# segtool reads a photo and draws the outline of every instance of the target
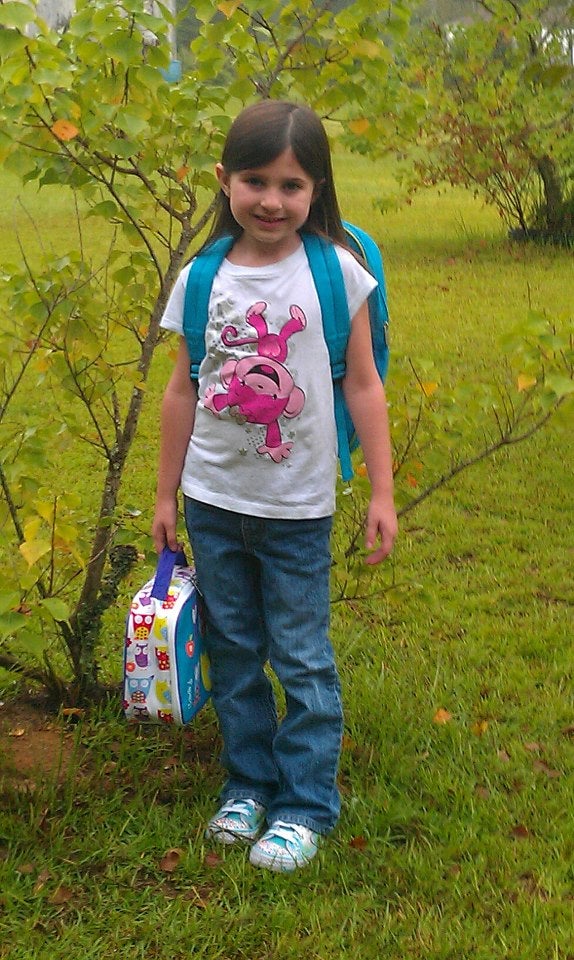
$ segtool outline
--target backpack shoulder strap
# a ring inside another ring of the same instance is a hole
[[[353,475],[348,438],[348,428],[346,408],[342,388],[342,382],[346,369],[346,353],[351,325],[347,298],[342,269],[333,243],[315,234],[301,233],[314,283],[317,291],[321,311],[324,335],[329,354],[334,393],[334,405],[339,459],[343,478],[347,480]]]
[[[227,235],[217,239],[212,243],[193,260],[188,274],[185,293],[183,319],[183,331],[187,344],[191,362],[190,375],[192,379],[197,380],[200,365],[205,355],[205,329],[207,324],[209,301],[214,278],[222,262],[234,243],[233,237]]]
[[[343,223],[351,248],[359,253],[378,285],[369,296],[368,301],[374,357],[380,377],[384,381],[387,373],[389,358],[387,331],[389,320],[386,285],[383,262],[379,247],[371,236],[357,226],[344,221]]]
[[[330,358],[333,380],[340,380],[345,375],[345,360],[347,344],[350,331],[350,319],[342,269],[333,243],[316,234],[304,233],[301,234],[321,309],[324,334]]]

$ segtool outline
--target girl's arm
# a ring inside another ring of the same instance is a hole
[[[182,336],[174,369],[165,391],[161,409],[161,436],[155,514],[152,526],[152,532],[155,548],[159,553],[167,544],[173,551],[178,548],[177,531],[177,516],[178,512],[177,497],[186,454],[193,428],[197,398],[197,391],[189,376],[190,361],[186,342]]]
[[[397,519],[393,497],[392,457],[385,391],[376,368],[373,355],[368,307],[366,301],[353,318],[346,356],[346,374],[343,381],[343,392],[361,444],[371,485],[371,495],[366,524],[366,549],[373,551],[367,559],[368,563],[375,564],[381,561],[391,552],[398,529]],[[379,538],[380,546],[374,549]]]

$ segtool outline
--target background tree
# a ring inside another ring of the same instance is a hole
[[[163,310],[175,278],[210,219],[217,185],[212,168],[234,113],[255,96],[298,96],[357,137],[364,132],[371,91],[376,90],[382,116],[399,118],[408,127],[419,106],[391,71],[395,47],[408,29],[408,8],[403,2],[388,0],[373,14],[370,0],[332,7],[329,2],[255,0],[198,0],[192,5],[199,33],[191,43],[191,67],[177,85],[164,80],[171,53],[166,38],[167,8],[155,17],[144,0],[79,0],[65,32],[58,34],[38,20],[30,31],[31,11],[28,3],[0,2],[0,160],[24,182],[69,190],[76,201],[76,224],[69,224],[65,247],[52,254],[40,232],[42,256],[33,262],[23,246],[18,264],[4,264],[3,317],[0,333],[0,548],[4,574],[0,592],[0,666],[47,684],[57,700],[86,699],[98,690],[97,644],[104,612],[116,599],[121,578],[136,560],[128,508],[120,499],[121,484],[135,438]],[[528,335],[529,384],[541,384],[541,404],[530,389],[519,400],[489,404],[495,412],[491,437],[483,425],[484,396],[475,407],[484,439],[476,450],[455,449],[451,427],[457,408],[469,420],[469,399],[446,398],[442,407],[430,386],[408,368],[396,413],[396,468],[399,473],[432,451],[437,460],[428,493],[481,457],[540,428],[571,387],[572,360],[559,335],[545,325]],[[561,380],[548,378],[554,368],[565,369]],[[419,490],[411,505],[428,495]]]
[[[49,682],[59,696],[66,696],[53,638],[65,652],[76,696],[82,698],[97,687],[96,645],[103,613],[116,596],[119,580],[135,556],[121,544],[120,485],[136,431],[162,314],[174,279],[211,216],[216,185],[212,169],[234,112],[255,95],[298,96],[312,103],[324,115],[363,96],[362,76],[386,57],[369,20],[370,3],[356,0],[351,11],[333,12],[329,0],[316,3],[225,0],[218,4],[204,0],[189,5],[200,28],[190,52],[193,67],[176,86],[163,79],[171,57],[165,34],[170,11],[158,3],[162,17],[153,16],[144,0],[77,0],[75,12],[63,33],[52,31],[27,3],[0,2],[0,156],[6,168],[40,187],[54,183],[75,193],[79,217],[68,248],[32,267],[23,249],[21,263],[5,270],[6,321],[0,333],[0,482],[3,517],[0,548],[10,567],[0,592],[0,664]],[[67,481],[59,468],[79,438],[91,449],[90,486],[102,487],[96,517],[86,517],[82,507],[82,476]],[[405,4],[392,0],[380,7],[390,26],[406,14]],[[100,244],[91,252],[85,234],[86,217],[97,220]],[[41,395],[46,402],[28,404],[25,397]],[[32,670],[26,661],[31,655],[40,666]]]
[[[418,108],[417,122],[409,130],[389,116],[380,100],[371,118],[373,127],[365,135],[365,150],[378,151],[381,143],[402,150],[414,142],[415,150],[409,152],[409,187],[447,182],[468,187],[496,206],[505,222],[525,234],[560,242],[574,239],[574,68],[573,63],[574,3],[548,0],[479,0],[455,5],[439,1],[417,5],[417,25],[403,54],[401,74]]]

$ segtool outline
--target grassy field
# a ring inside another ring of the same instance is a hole
[[[572,523],[574,484],[571,429],[556,426],[476,467],[407,516],[383,581],[403,585],[365,603],[333,605],[333,637],[340,663],[346,710],[346,732],[341,769],[343,812],[340,825],[311,866],[293,877],[278,877],[251,869],[243,852],[206,847],[201,836],[220,784],[217,729],[210,706],[188,731],[137,730],[122,723],[113,707],[71,728],[55,725],[65,762],[61,777],[33,775],[18,768],[17,742],[0,742],[4,763],[0,825],[0,959],[59,960],[129,956],[133,960],[188,960],[339,960],[571,960],[574,956],[574,755]],[[571,314],[574,286],[571,252],[508,245],[496,215],[462,192],[426,193],[384,217],[373,211],[372,201],[394,190],[387,171],[336,154],[342,208],[349,218],[367,227],[382,242],[392,306],[392,353],[432,360],[444,383],[491,378],[502,363],[497,338],[524,316],[530,304],[560,320]],[[161,351],[156,358],[141,434],[126,480],[125,497],[150,515],[157,406],[170,363]],[[122,608],[110,613],[103,662],[110,681],[120,680]],[[72,212],[54,192],[42,216],[44,240],[59,243]],[[3,261],[17,256],[13,230],[5,223]],[[126,587],[126,597],[140,585],[141,570]],[[27,195],[38,216],[44,200]]]

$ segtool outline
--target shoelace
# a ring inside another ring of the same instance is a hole
[[[269,829],[265,838],[267,842],[273,842],[274,838],[284,841],[285,845],[298,842],[305,843],[305,841],[312,842],[312,832],[306,828],[297,824],[285,823],[281,821],[276,821]],[[304,835],[308,832],[309,836]]]
[[[222,808],[221,815],[235,814],[240,817],[249,817],[254,809],[254,804],[248,801],[232,800],[225,804]]]

